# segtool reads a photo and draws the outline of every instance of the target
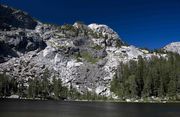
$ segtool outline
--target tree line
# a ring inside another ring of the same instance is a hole
[[[86,91],[82,93],[78,92],[72,85],[70,87],[64,86],[63,87],[61,79],[56,77],[57,76],[53,76],[52,80],[50,80],[51,78],[51,74],[48,69],[45,69],[44,73],[43,73],[42,77],[30,79],[27,81],[23,80],[25,79],[18,80],[7,75],[6,75],[5,71],[3,74],[0,74],[0,98],[4,98],[8,97],[12,95],[18,95],[20,99],[21,98],[36,99],[40,99],[44,100],[44,99],[63,100],[104,100],[108,99],[104,96],[102,96],[95,93],[94,92]]]
[[[121,62],[118,67],[110,86],[110,90],[115,94],[121,99],[132,98],[139,99],[137,98],[157,97],[163,98],[167,97],[175,100],[180,99],[180,55],[172,53],[169,53],[167,58],[161,57],[157,57],[155,56],[149,59],[145,59],[140,56],[138,57],[138,61],[134,61],[132,60],[125,64]],[[16,79],[10,76],[5,73],[0,74],[0,97],[3,98],[13,95],[19,95],[20,98],[26,98],[37,99],[35,98],[44,99],[54,99],[58,100],[62,99],[79,100],[106,100],[108,97],[98,95],[94,92],[87,91],[82,93],[77,91],[72,85],[69,87],[63,85],[61,79],[55,76],[50,80],[52,75],[47,68],[41,77],[34,78],[27,81],[23,79]]]
[[[140,56],[138,57],[138,61],[131,61],[125,64],[122,63],[119,65],[115,75],[111,83],[111,85],[110,90],[115,94],[121,99],[132,98],[138,99],[139,98],[145,98],[155,96],[153,97],[158,97],[163,98],[167,97],[175,100],[180,99],[180,55],[172,53],[168,53],[168,57],[167,58],[161,57],[155,57],[155,56],[150,59],[145,59]]]

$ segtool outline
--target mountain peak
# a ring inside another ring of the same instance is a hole
[[[172,52],[180,54],[180,42],[173,42],[167,45],[163,48],[165,51]]]
[[[109,38],[113,37],[112,38],[120,39],[121,40],[118,34],[116,33],[118,32],[116,32],[108,26],[103,24],[99,24],[93,23],[87,26],[89,27],[89,28],[96,32],[101,33],[105,36],[106,34]]]

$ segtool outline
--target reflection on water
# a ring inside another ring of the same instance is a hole
[[[127,103],[115,103],[95,102],[73,102],[53,101],[39,101],[19,100],[1,100],[0,103],[0,117],[180,117],[180,104],[147,104]]]

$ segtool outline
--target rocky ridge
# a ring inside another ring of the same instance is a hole
[[[57,26],[49,24],[44,24],[40,22],[35,20],[26,13],[3,5],[1,5],[0,13],[1,11],[4,16],[11,17],[15,21],[12,25],[12,21],[6,22],[2,21],[0,28],[1,28],[0,35],[0,72],[6,71],[6,73],[15,78],[21,80],[23,79],[24,83],[28,87],[28,79],[41,78],[41,77],[46,68],[50,71],[51,75],[56,77],[62,79],[63,84],[67,86],[72,86],[82,93],[87,91],[97,92],[95,93],[108,96],[112,95],[109,89],[111,81],[120,62],[127,62],[131,60],[137,60],[138,56],[142,56],[144,58],[150,58],[153,56],[161,56],[165,57],[167,54],[151,53],[147,50],[140,49],[134,46],[129,46],[125,45],[118,34],[109,27],[105,25],[99,24],[94,24],[86,25],[77,21],[74,25],[68,25]],[[49,80],[53,80],[50,77]]]

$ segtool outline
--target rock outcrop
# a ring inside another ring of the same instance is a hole
[[[172,52],[180,54],[180,42],[175,42],[171,43],[165,46],[163,49],[168,52]]]

